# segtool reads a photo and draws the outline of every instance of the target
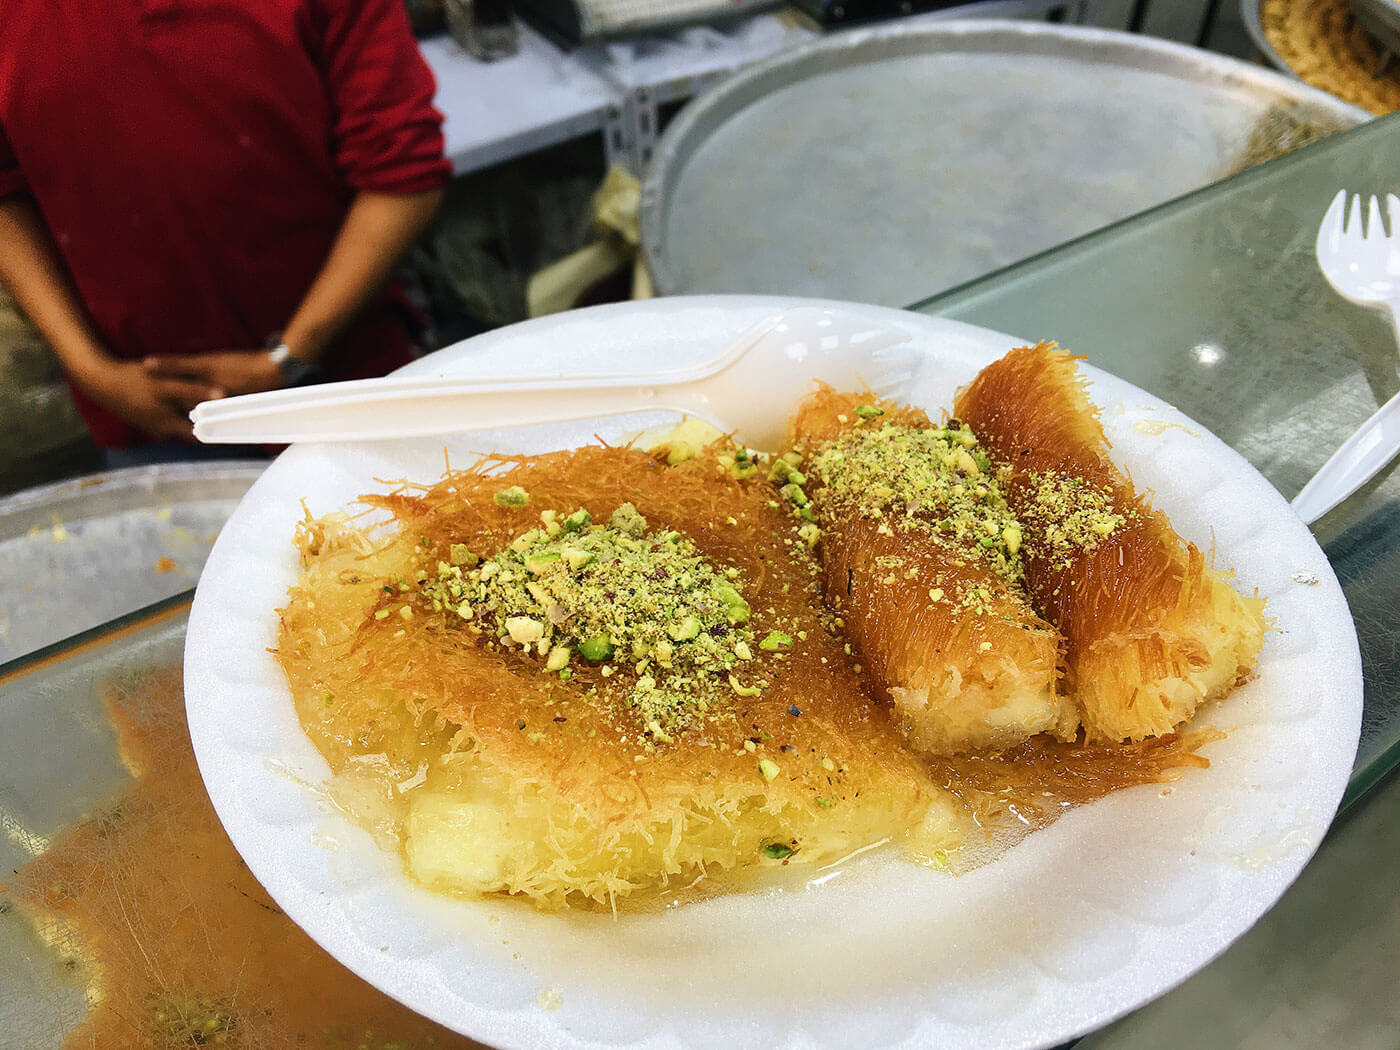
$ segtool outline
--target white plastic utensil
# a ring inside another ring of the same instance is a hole
[[[1391,231],[1388,237],[1382,224],[1379,198],[1370,197],[1364,233],[1362,227],[1362,204],[1359,194],[1349,208],[1347,190],[1337,193],[1323,218],[1317,238],[1316,255],[1323,274],[1338,293],[1351,302],[1385,313],[1400,343],[1400,199],[1389,193],[1385,195]],[[1309,525],[1343,501],[1400,453],[1400,393],[1379,408],[1324,464],[1291,502],[1294,510]]]
[[[896,396],[912,375],[920,354],[909,344],[910,334],[852,313],[824,307],[797,306],[765,318],[746,330],[720,354],[698,367],[643,374],[541,375],[474,379],[427,377],[370,379],[272,391],[200,403],[191,413],[196,438],[207,443],[282,443],[302,441],[353,441],[459,433],[534,424],[553,423],[650,410],[670,410],[703,418],[760,449],[776,449],[782,440],[792,404],[819,380],[847,390],[865,385],[880,396]]]

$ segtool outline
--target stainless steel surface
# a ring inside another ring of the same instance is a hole
[[[659,292],[763,292],[816,295],[898,306],[968,280],[1224,177],[1314,135],[1355,126],[1369,115],[1307,85],[1233,59],[1138,35],[1049,24],[968,20],[847,32],[795,50],[738,75],[682,111],[663,136],[643,186],[641,212],[643,251]]]
[[[119,470],[41,487],[0,499],[0,664],[193,587],[219,529],[266,463],[224,461],[220,463],[181,463]]]
[[[1241,0],[1240,7],[1243,22],[1246,30],[1253,44],[1267,63],[1284,74],[1295,79],[1301,80],[1277,51],[1273,47],[1263,29],[1261,18],[1261,0]]]
[[[1396,53],[1400,53],[1400,4],[1393,0],[1349,0],[1350,7],[1358,24],[1379,43],[1383,51],[1389,55],[1389,60],[1393,60]]]
[[[155,667],[178,665],[183,650],[185,617],[176,616],[85,653],[66,654],[47,669],[25,678],[20,686],[0,684],[0,824],[0,866],[0,1000],[0,1048],[57,1048],[84,1017],[93,946],[58,916],[26,916],[10,902],[10,884],[28,863],[90,817],[112,810],[132,779],[104,704],[104,696]],[[115,887],[123,873],[108,873]]]

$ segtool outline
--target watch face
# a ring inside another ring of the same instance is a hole
[[[290,386],[317,381],[320,377],[320,369],[318,365],[306,362],[292,355],[284,343],[270,351],[270,357]]]

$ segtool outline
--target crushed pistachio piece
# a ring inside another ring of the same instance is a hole
[[[777,763],[772,760],[767,758],[759,759],[758,767],[761,774],[766,782],[771,782],[780,774],[780,768]]]
[[[623,504],[614,511],[609,520],[609,527],[634,538],[638,538],[644,535],[648,528],[648,524],[644,516],[637,511],[633,504],[629,502]]]
[[[604,526],[592,525],[586,510],[566,516],[542,514],[540,520],[559,528],[533,528],[515,537],[502,552],[475,567],[438,561],[436,576],[421,584],[422,597],[435,612],[494,627],[499,643],[520,646],[544,660],[545,671],[565,672],[574,653],[597,665],[605,678],[620,669],[637,677],[626,703],[658,729],[648,734],[649,742],[664,742],[693,715],[724,694],[728,673],[753,655],[754,633],[746,626],[752,612],[741,591],[743,576],[737,568],[716,566],[676,530],[648,532],[645,518],[630,504],[622,504]]]
[[[794,482],[790,482],[782,487],[781,492],[793,503],[799,507],[803,507],[808,504],[809,498],[801,486]]]
[[[668,632],[669,636],[673,641],[680,642],[690,641],[698,636],[702,629],[700,618],[693,616],[687,616]]]
[[[743,686],[733,674],[728,675],[728,681],[731,687],[736,694],[742,697],[750,697],[759,695],[762,691],[760,687],[756,686]]]
[[[613,654],[615,648],[610,639],[605,635],[599,635],[579,641],[578,650],[583,657],[591,661],[598,662],[609,659]]]
[[[793,641],[792,636],[780,631],[771,631],[759,644],[759,648],[766,651],[775,651],[781,649],[791,648]]]
[[[561,557],[560,551],[546,551],[532,553],[525,558],[525,567],[532,574],[540,575],[548,571],[552,564],[559,561]]]
[[[505,507],[522,507],[528,505],[530,497],[528,492],[520,486],[516,485],[496,492],[493,497],[496,504]]]
[[[1028,499],[1021,514],[1028,532],[1021,541],[1029,546],[1034,554],[1062,568],[1071,556],[1092,551],[1125,524],[1127,517],[1113,510],[1113,490],[1097,488],[1076,477],[1052,470],[1029,475]]]
[[[791,846],[782,842],[770,841],[762,844],[760,850],[764,856],[774,860],[784,860],[792,856],[797,851]]]
[[[879,533],[894,536],[891,520],[898,519],[933,536],[949,546],[971,551],[1010,584],[1019,585],[1024,577],[1021,563],[1022,525],[1009,508],[1002,487],[1008,471],[996,467],[967,425],[953,420],[946,425],[921,427],[887,422],[845,431],[812,459],[811,470],[825,482],[818,495],[820,514],[856,515],[880,520]]]
[[[869,404],[862,404],[855,407],[855,413],[859,418],[867,420],[879,417],[884,414],[884,410],[877,406]]]
[[[1013,555],[1018,554],[1023,537],[1021,527],[1014,525],[1008,525],[1002,531],[1001,535],[1004,542],[1009,553]]]
[[[596,553],[576,547],[564,547],[559,551],[560,555],[569,569],[576,572],[596,560]]]
[[[544,634],[543,625],[537,620],[524,616],[515,616],[506,618],[504,624],[505,628],[512,640],[520,644],[532,644],[541,640]]]
[[[741,624],[747,622],[751,614],[751,610],[749,605],[732,585],[725,583],[721,583],[715,589],[715,595],[722,604],[726,618],[730,624]]]

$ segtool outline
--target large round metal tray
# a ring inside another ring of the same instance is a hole
[[[0,664],[194,587],[213,541],[228,516],[267,463],[226,461],[215,463],[192,462],[123,469],[31,489],[0,500]]]
[[[1241,0],[1240,5],[1242,21],[1249,37],[1262,58],[1271,66],[1288,76],[1301,81],[1299,76],[1273,46],[1262,26],[1261,13],[1262,0]]]
[[[1358,22],[1378,43],[1382,50],[1393,56],[1400,51],[1400,5],[1394,0],[1350,0],[1350,6]]]
[[[1370,115],[1314,88],[1234,59],[1128,33],[1027,22],[953,21],[921,26],[895,24],[845,33],[794,50],[734,77],[681,111],[660,142],[642,190],[641,223],[644,255],[659,293],[762,292],[824,296],[903,306],[1205,185],[1313,137],[1357,125]]]
[[[1400,4],[1395,0],[1347,0],[1357,22],[1376,42],[1379,48],[1394,55],[1400,54]],[[1286,59],[1277,51],[1263,29],[1260,0],[1240,0],[1242,21],[1251,40],[1260,54],[1268,63],[1288,75],[1298,77]]]

